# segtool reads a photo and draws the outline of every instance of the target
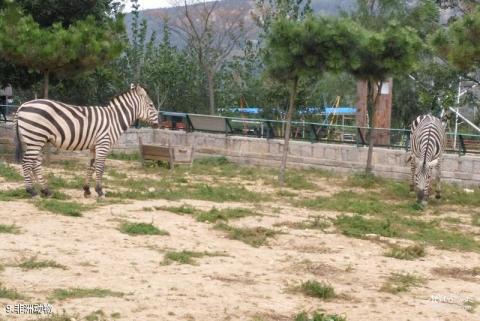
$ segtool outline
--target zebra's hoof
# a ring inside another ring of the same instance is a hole
[[[34,197],[38,196],[38,194],[35,190],[34,188],[26,188],[26,192],[30,195],[30,197],[34,198]]]
[[[84,196],[85,198],[89,198],[91,196],[90,187],[88,186],[84,186],[83,188],[84,192]]]
[[[46,189],[42,189],[41,192],[41,196],[44,197],[50,197],[54,194],[47,188]]]

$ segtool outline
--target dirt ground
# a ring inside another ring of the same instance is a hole
[[[119,298],[114,296],[51,300],[54,313],[65,313],[80,321],[99,309],[103,315],[96,320],[246,320],[250,321],[293,320],[298,313],[322,310],[328,313],[346,316],[348,321],[392,320],[399,321],[480,321],[480,307],[470,312],[465,302],[480,302],[480,276],[463,279],[452,276],[440,276],[432,271],[436,268],[453,268],[470,269],[480,266],[480,253],[442,250],[427,245],[427,256],[414,260],[401,260],[384,256],[385,243],[370,239],[351,238],[338,233],[333,229],[297,229],[277,223],[302,221],[313,215],[336,217],[338,212],[294,207],[287,203],[270,201],[254,205],[247,202],[217,202],[186,199],[172,201],[157,199],[129,201],[125,204],[109,204],[86,211],[82,217],[63,216],[38,209],[31,200],[0,201],[0,223],[7,225],[14,224],[20,228],[20,234],[0,234],[0,283],[7,288],[13,288],[29,298],[24,300],[0,299],[0,320],[36,320],[32,315],[7,314],[4,307],[18,303],[47,303],[53,290],[67,288],[101,288],[123,293]],[[235,226],[269,227],[283,232],[268,240],[266,245],[255,247],[227,237],[225,232],[213,228],[213,224],[198,221],[190,215],[180,215],[152,207],[177,206],[187,204],[199,209],[238,207],[254,208],[263,214],[233,220],[228,223]],[[423,276],[427,282],[406,292],[391,294],[380,290],[389,275],[395,272],[407,272]],[[293,289],[306,280],[326,281],[334,287],[337,297],[327,300],[307,296]],[[223,252],[224,256],[207,256],[196,259],[197,264],[163,264],[165,252],[172,250]],[[145,235],[131,236],[120,232],[117,227],[122,220],[151,223],[161,229],[168,231],[169,235]],[[49,268],[24,270],[15,264],[32,256],[65,265],[67,269]],[[80,190],[64,190],[75,201],[88,204],[95,200],[85,200]],[[318,194],[342,188],[319,180]],[[22,182],[0,182],[1,189],[20,187]],[[411,241],[391,238],[387,242],[408,245]],[[123,162],[109,160],[109,164],[121,170]],[[253,190],[263,188],[250,184]]]

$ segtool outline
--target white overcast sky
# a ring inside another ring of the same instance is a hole
[[[139,0],[140,8],[140,10],[156,8],[167,7],[171,7],[174,1],[170,0]],[[124,11],[126,12],[130,12],[131,10],[131,1],[127,0],[126,3]]]

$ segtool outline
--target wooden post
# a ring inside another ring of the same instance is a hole
[[[390,145],[390,131],[380,130],[378,128],[390,128],[391,124],[392,98],[393,79],[391,78],[384,81],[383,92],[378,98],[375,108],[375,117],[373,118],[375,122],[374,126],[376,131],[374,144],[386,145]],[[357,104],[356,123],[358,127],[368,127],[368,112],[367,105],[368,85],[366,80],[359,80],[357,83]],[[361,135],[366,138],[366,131],[360,128]]]
[[[393,80],[394,79],[390,78],[384,81],[380,95],[378,98],[376,106],[375,105],[376,114],[374,119],[375,123],[374,125],[376,129],[375,144],[382,145],[390,145],[390,130],[382,130],[377,128],[384,128],[389,129],[391,126],[392,98],[393,86]]]
[[[357,101],[356,105],[357,109],[356,118],[356,125],[359,127],[368,127],[367,114],[368,114],[367,109],[367,103],[368,85],[366,80],[357,80]],[[366,132],[364,128],[359,128],[359,133],[361,133],[362,137],[366,137]]]

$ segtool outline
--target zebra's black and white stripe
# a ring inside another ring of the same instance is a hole
[[[33,196],[37,195],[33,185],[35,178],[41,186],[41,194],[47,197],[51,194],[42,175],[41,164],[41,152],[47,141],[59,149],[74,151],[90,149],[90,160],[85,179],[84,190],[85,198],[90,195],[90,182],[94,170],[96,174],[96,185],[95,190],[100,197],[104,195],[102,188],[102,178],[106,158],[108,153],[121,134],[125,131],[138,119],[148,122],[153,127],[158,128],[158,113],[147,93],[141,86],[132,86],[130,90],[113,98],[107,106],[74,106],[51,100],[41,99],[26,102],[19,107],[16,116],[17,135],[19,141],[17,155],[22,155],[22,164],[26,191]]]
[[[417,117],[411,124],[411,153],[410,157],[411,167],[411,183],[410,187],[412,191],[415,190],[417,194],[417,200],[425,205],[428,199],[433,169],[435,172],[436,198],[441,198],[440,191],[441,162],[445,144],[445,123],[435,116],[429,114]]]

